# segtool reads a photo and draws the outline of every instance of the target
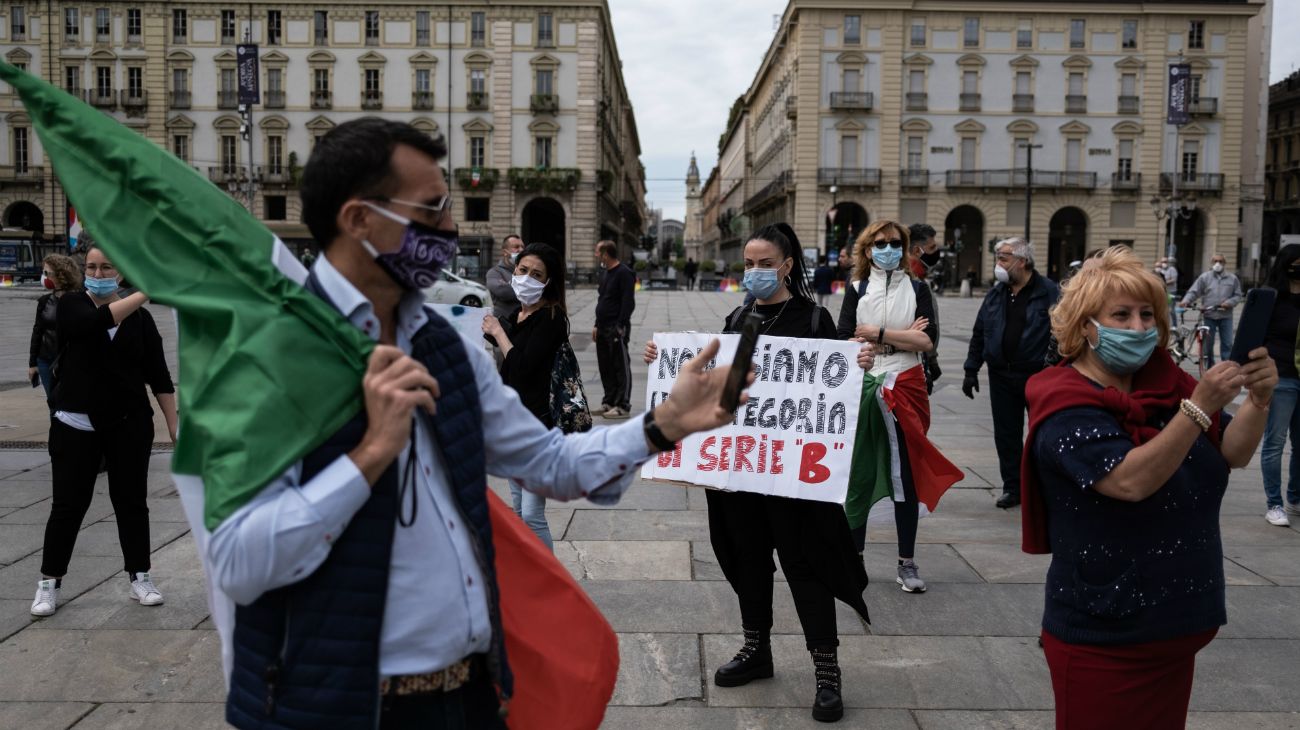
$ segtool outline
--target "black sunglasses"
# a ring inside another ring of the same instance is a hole
[[[889,240],[880,240],[873,243],[874,247],[879,250],[883,250],[888,247],[899,249],[903,248],[903,241],[900,239],[891,239]]]

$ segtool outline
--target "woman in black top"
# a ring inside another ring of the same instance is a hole
[[[1288,515],[1300,515],[1300,430],[1300,373],[1297,369],[1296,354],[1297,333],[1300,328],[1300,244],[1291,244],[1279,251],[1268,285],[1277,290],[1278,296],[1270,321],[1265,343],[1277,367],[1279,380],[1268,416],[1261,457],[1264,488],[1267,501],[1266,519],[1274,525],[1285,526],[1290,525]],[[1285,506],[1281,490],[1282,455],[1289,432],[1292,448]]]
[[[483,330],[496,344],[503,356],[501,372],[503,382],[517,391],[524,406],[549,428],[556,426],[550,411],[550,385],[557,352],[570,335],[564,299],[563,263],[555,249],[545,244],[530,244],[518,255],[511,286],[522,305],[510,313],[504,325],[490,314],[484,318]],[[523,490],[512,482],[513,508],[549,549],[553,549],[553,542],[545,514],[545,498]]]
[[[43,261],[42,283],[44,287],[53,291],[39,298],[30,346],[28,373],[28,379],[34,383],[37,377],[44,388],[48,405],[52,408],[52,379],[49,368],[58,354],[58,347],[56,315],[58,301],[65,294],[81,288],[81,277],[76,260],[60,254],[50,254]]]
[[[70,293],[60,299],[57,314],[57,330],[62,350],[56,370],[53,394],[55,412],[48,441],[52,463],[53,501],[45,532],[41,579],[30,613],[43,617],[55,613],[61,579],[66,573],[82,521],[91,502],[101,462],[107,466],[110,499],[114,509],[126,571],[131,582],[130,598],[144,605],[160,605],[164,599],[151,581],[147,486],[148,469],[154,434],[153,415],[145,390],[146,383],[163,411],[171,439],[175,440],[177,417],[173,384],[164,357],[161,338],[149,312],[141,307],[148,299],[140,291],[122,299],[116,294],[120,276],[101,250],[92,246],[85,257],[86,292]]]
[[[773,572],[772,552],[776,551],[793,597],[815,669],[816,693],[812,712],[815,719],[832,723],[843,716],[834,598],[838,598],[868,618],[862,595],[867,583],[867,574],[853,546],[843,506],[834,503],[710,489],[706,491],[711,543],[718,562],[739,600],[744,644],[734,659],[715,671],[716,686],[735,687],[774,674],[769,638],[772,622]],[[815,304],[805,276],[802,250],[792,229],[783,223],[759,229],[746,244],[744,285],[756,302],[733,311],[724,325],[726,332],[737,332],[749,308],[764,318],[759,334],[783,337],[836,339],[836,325],[827,310]],[[860,367],[870,369],[874,361],[871,345],[864,345],[857,360]],[[644,355],[647,365],[657,359],[657,347],[649,341]]]

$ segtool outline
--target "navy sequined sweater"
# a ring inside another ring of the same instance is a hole
[[[1229,467],[1217,448],[1202,434],[1171,479],[1151,497],[1135,503],[1108,498],[1091,488],[1111,472],[1135,446],[1113,415],[1098,408],[1076,408],[1061,411],[1042,424],[1032,447],[1048,512],[1048,531],[1053,557],[1047,576],[1043,628],[1061,641],[1076,644],[1135,644],[1175,638],[1216,628],[1226,623],[1225,590],[1219,519],[1220,505],[1228,483]],[[1222,427],[1226,429],[1230,416],[1222,414]]]

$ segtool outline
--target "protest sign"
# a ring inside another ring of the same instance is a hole
[[[685,438],[674,451],[661,453],[642,466],[642,478],[811,500],[843,503],[846,496],[864,374],[855,362],[860,345],[852,342],[761,336],[754,352],[755,381],[731,424]],[[651,408],[667,399],[680,369],[715,337],[721,340],[720,352],[712,366],[729,367],[739,341],[739,335],[693,333],[655,334],[659,357],[648,367],[647,404]]]
[[[489,310],[481,307],[471,307],[459,304],[450,304],[426,302],[425,306],[442,316],[457,332],[473,341],[483,341],[482,323]]]

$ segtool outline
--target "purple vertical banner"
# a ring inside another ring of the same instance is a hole
[[[1167,116],[1167,123],[1175,125],[1187,124],[1190,120],[1189,109],[1191,86],[1191,69],[1189,64],[1170,64],[1169,69],[1169,86]]]
[[[259,103],[260,97],[258,46],[254,44],[238,44],[237,49],[238,104],[251,105]]]

